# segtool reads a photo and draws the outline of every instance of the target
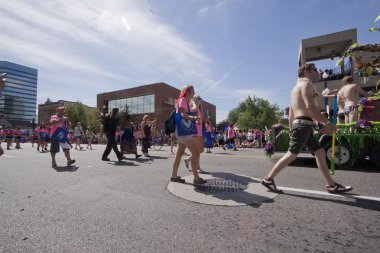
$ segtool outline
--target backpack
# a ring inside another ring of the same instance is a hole
[[[169,118],[166,119],[164,124],[165,126],[165,134],[168,135],[169,135],[175,132],[176,127],[175,118],[176,114],[176,110],[174,109],[171,113],[169,117]]]

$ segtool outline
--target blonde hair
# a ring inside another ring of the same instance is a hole
[[[187,93],[190,89],[193,89],[194,91],[194,86],[190,84],[188,84],[184,86],[179,96],[179,98],[185,97]]]
[[[353,80],[352,76],[346,76],[342,79],[342,83],[346,85],[346,84],[350,84],[353,83]]]

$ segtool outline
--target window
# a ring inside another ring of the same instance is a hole
[[[133,114],[135,114],[154,113],[155,109],[154,102],[155,98],[154,94],[149,94],[151,95],[148,95],[133,97],[115,100],[112,100],[108,102],[108,107],[110,111],[114,108],[119,108],[120,111],[123,111],[126,107],[127,104],[129,111]]]

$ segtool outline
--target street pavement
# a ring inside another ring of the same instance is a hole
[[[58,170],[51,168],[50,153],[40,153],[29,144],[24,144],[21,150],[5,150],[5,155],[0,158],[0,253],[9,252],[335,252],[379,252],[380,240],[380,171],[366,162],[348,170],[337,170],[334,179],[340,183],[352,185],[355,189],[345,197],[323,194],[325,185],[312,157],[305,153],[276,177],[277,187],[287,187],[284,194],[280,194],[270,201],[259,204],[230,207],[195,203],[175,196],[167,190],[174,155],[170,154],[170,147],[165,147],[160,151],[150,150],[151,157],[135,160],[133,155],[126,155],[128,159],[118,163],[114,153],[110,154],[111,162],[100,161],[105,145],[94,145],[95,150],[71,151],[72,157],[76,159],[75,166],[66,167],[66,161],[62,152],[57,154]],[[264,177],[282,154],[277,152],[271,159],[265,157],[262,149],[247,149],[236,151],[214,148],[211,154],[201,154],[201,168],[210,172],[259,178]],[[179,174],[184,177],[190,175],[182,161]]]

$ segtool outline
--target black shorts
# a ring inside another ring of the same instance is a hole
[[[234,139],[236,138],[230,138],[227,140],[227,144],[229,141],[232,145],[233,144],[235,143]]]
[[[60,145],[58,141],[52,140],[51,141],[50,152],[52,153],[56,153],[60,152]]]
[[[303,146],[307,146],[310,152],[314,152],[322,148],[318,140],[314,137],[313,132],[313,128],[311,124],[299,123],[293,123],[292,128],[290,133],[291,133],[288,152],[289,150],[291,153],[298,154],[303,147]]]
[[[346,119],[345,118],[345,114],[343,113],[338,113],[338,118],[342,120]]]

